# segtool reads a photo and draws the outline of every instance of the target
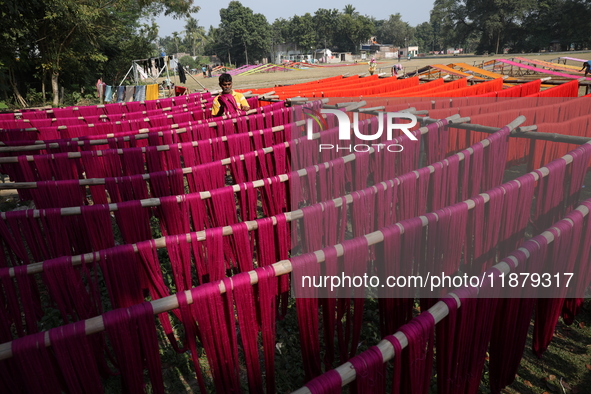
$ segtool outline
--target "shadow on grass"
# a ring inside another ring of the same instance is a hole
[[[532,350],[532,343],[533,321],[530,327],[525,351],[514,382],[502,392],[507,393],[573,393],[586,394],[591,393],[591,345],[591,300],[587,298],[579,314],[572,325],[568,326],[560,319],[555,329],[553,338],[547,350],[541,359],[537,358]]]

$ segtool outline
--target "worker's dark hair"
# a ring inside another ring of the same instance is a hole
[[[219,82],[220,84],[226,82],[232,82],[232,77],[231,75],[227,73],[224,73],[219,76]]]

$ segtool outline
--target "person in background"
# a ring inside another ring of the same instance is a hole
[[[590,60],[583,63],[583,68],[580,70],[578,71],[585,71],[585,77],[587,77],[587,74],[590,73],[591,73],[591,60]]]
[[[227,73],[222,73],[219,78],[219,85],[223,91],[214,100],[212,106],[212,116],[233,115],[239,114],[241,109],[243,111],[248,111],[250,107],[243,94],[232,90],[232,76]]]
[[[208,78],[211,78],[212,76],[212,67],[210,63],[207,67],[208,74]]]
[[[397,76],[401,71],[402,73],[403,69],[402,64],[398,63],[399,64],[394,64],[392,67],[392,76]]]
[[[409,62],[411,60],[411,56],[410,51],[407,56]]]
[[[203,64],[202,69],[203,78],[206,78],[207,76],[207,69],[205,65],[204,66]]]
[[[369,66],[368,69],[370,75],[373,75],[376,70],[377,66],[377,64],[375,58],[372,58],[368,63]]]
[[[173,91],[174,85],[170,79],[168,78],[166,78],[166,79],[162,81],[162,87],[166,97],[171,97],[174,93],[174,89]]]

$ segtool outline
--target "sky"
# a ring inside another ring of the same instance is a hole
[[[391,0],[350,0],[346,1],[332,0],[315,1],[311,0],[240,0],[242,5],[251,9],[255,13],[264,14],[270,24],[277,18],[289,19],[295,15],[301,16],[308,12],[313,15],[316,10],[320,8],[331,9],[335,8],[342,12],[345,4],[352,4],[361,15],[373,16],[377,19],[386,19],[392,14],[400,13],[403,21],[408,22],[412,27],[429,20],[429,14],[435,0],[413,0],[409,1]],[[206,1],[194,0],[194,4],[201,7],[200,11],[191,15],[198,20],[199,25],[204,27],[207,32],[210,26],[216,27],[220,24],[219,10],[228,6],[230,0],[214,1]],[[170,17],[158,16],[155,21],[159,26],[159,37],[171,36],[174,31],[181,33],[184,29],[185,20],[176,20]]]

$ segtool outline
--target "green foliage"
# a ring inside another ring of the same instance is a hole
[[[435,33],[438,39],[436,45],[437,50],[444,50],[450,47],[461,47],[466,40],[470,35],[475,34],[470,26],[466,21],[467,18],[465,9],[462,8],[460,3],[453,0],[435,0],[434,7],[431,12],[430,19],[432,25]]]
[[[584,31],[591,26],[591,6],[589,2],[578,0],[546,0],[539,2],[528,12],[520,26],[521,31],[516,35],[511,35],[510,48],[515,52],[532,50],[536,51],[547,48],[550,42],[558,42],[562,51],[571,49],[579,50],[587,48],[591,45],[590,39]]]
[[[391,44],[402,47],[409,45],[414,42],[414,29],[406,22],[402,21],[402,17],[399,13],[388,16],[390,17],[377,29],[376,34],[378,42]]]
[[[330,10],[321,8],[316,11],[313,18],[317,39],[317,47],[328,48],[332,46],[339,23],[339,11],[335,9]]]
[[[359,16],[359,13],[356,11],[354,6],[350,4],[346,4],[342,12],[346,15],[352,16],[354,17]]]
[[[435,0],[430,21],[436,38],[435,43],[436,49],[443,49],[447,47],[469,47],[473,41],[477,42],[476,53],[501,53],[506,48],[513,52],[526,51],[531,52],[549,48],[551,42],[558,42],[562,50],[572,49],[582,49],[591,45],[591,40],[586,32],[591,23],[591,3],[581,0],[544,0],[540,1],[526,0]]]
[[[344,39],[340,41],[339,48],[342,51],[349,51],[355,53],[359,52],[361,43],[366,41],[375,33],[373,22],[369,17],[356,14],[356,13],[351,14],[345,13],[340,15],[338,36]]]
[[[0,18],[2,26],[0,45],[0,89],[5,96],[14,95],[20,105],[28,105],[19,92],[50,90],[53,95],[53,104],[57,105],[61,86],[70,91],[73,85],[90,85],[100,78],[111,84],[124,76],[132,60],[149,57],[154,49],[152,42],[158,37],[155,23],[140,25],[142,18],[162,11],[175,17],[187,16],[189,12],[197,12],[192,0],[151,0],[138,2],[134,0],[121,0],[110,2],[82,2],[75,0],[54,0],[40,1],[32,0],[24,2],[11,2],[11,6],[4,8]]]
[[[204,46],[207,38],[205,34],[205,30],[204,27],[198,25],[198,21],[191,17],[187,19],[184,32],[186,40],[190,43],[191,51],[193,56],[197,56],[198,49],[202,49]]]
[[[315,47],[316,41],[316,34],[314,22],[311,14],[307,13],[302,16],[295,16],[290,19],[289,26],[289,30],[291,33],[290,37],[292,42],[296,43],[297,47],[303,52],[306,53],[313,47]]]
[[[188,17],[192,13],[196,13],[200,10],[200,6],[193,6],[193,0],[143,0],[140,2],[146,9],[146,11],[153,15],[156,15],[162,13],[167,16],[169,15],[175,18]]]
[[[191,69],[195,69],[199,68],[198,65],[198,63],[190,56],[183,56],[179,61],[183,66],[187,66]]]
[[[587,28],[591,23],[591,2],[583,0],[435,0],[429,21],[412,28],[399,14],[390,15],[388,19],[378,20],[359,14],[351,4],[345,4],[342,10],[320,8],[313,14],[295,15],[288,19],[276,19],[271,26],[263,15],[257,14],[237,1],[232,1],[220,11],[221,23],[206,30],[190,14],[198,11],[192,0],[117,0],[110,2],[90,2],[74,0],[10,1],[0,15],[0,96],[11,106],[24,106],[50,102],[86,101],[83,93],[76,93],[79,86],[92,86],[99,78],[111,85],[118,85],[129,69],[132,60],[155,56],[161,47],[169,54],[183,52],[204,56],[216,55],[225,64],[255,63],[275,52],[278,44],[291,44],[305,54],[319,47],[358,53],[361,44],[375,34],[378,42],[397,46],[418,45],[421,52],[463,47],[466,53],[473,49],[480,53],[493,53],[508,49],[513,52],[548,50],[550,43],[557,43],[562,50],[588,48],[591,44]],[[158,38],[158,27],[154,21],[144,21],[160,12],[184,21],[183,30],[168,37]],[[21,92],[33,92],[30,98],[21,96]],[[58,97],[63,87],[66,97]],[[47,92],[45,97],[39,97],[41,91]]]
[[[208,64],[212,61],[211,60],[209,56],[197,56],[195,59],[195,63],[198,65]]]
[[[274,43],[283,43],[287,42],[290,38],[289,21],[282,18],[277,18],[271,26],[271,36]]]
[[[419,47],[419,52],[426,52],[433,51],[435,46],[435,36],[433,28],[431,24],[427,22],[424,22],[416,27],[415,32],[415,37],[416,43]]]
[[[64,98],[64,105],[75,105],[73,106],[86,105],[99,104],[99,100],[95,92],[91,93],[83,93],[84,90],[80,91],[75,90],[69,95]],[[92,92],[93,86],[88,91]]]
[[[227,8],[220,9],[221,24],[213,35],[214,44],[212,48],[216,55],[225,62],[240,64],[251,63],[260,60],[268,55],[271,38],[271,29],[264,15],[260,14],[256,14],[249,8],[243,6],[239,1],[231,1]]]
[[[359,51],[361,43],[367,41],[375,31],[373,19],[359,14],[352,5],[346,5],[343,14],[336,9],[318,9],[313,16],[307,13],[302,16],[295,15],[287,21],[281,20],[274,21],[273,29],[275,36],[283,38],[283,42],[293,42],[305,54],[309,49],[322,48],[331,48],[355,53]]]
[[[183,53],[181,52],[191,53],[191,47],[190,42],[183,36],[178,32],[173,32],[171,36],[166,36],[159,39],[159,46],[168,54]]]
[[[466,19],[472,22],[467,23],[472,29],[480,32],[480,42],[476,51],[485,52],[500,53],[507,42],[509,37],[509,31],[515,29],[525,16],[526,11],[534,5],[532,0],[509,1],[505,0],[484,1],[482,0],[475,0],[466,4],[465,11]]]
[[[45,99],[44,98],[41,92],[38,92],[34,89],[30,89],[27,93],[27,99],[30,105],[34,107],[37,106],[42,106],[46,105]]]

